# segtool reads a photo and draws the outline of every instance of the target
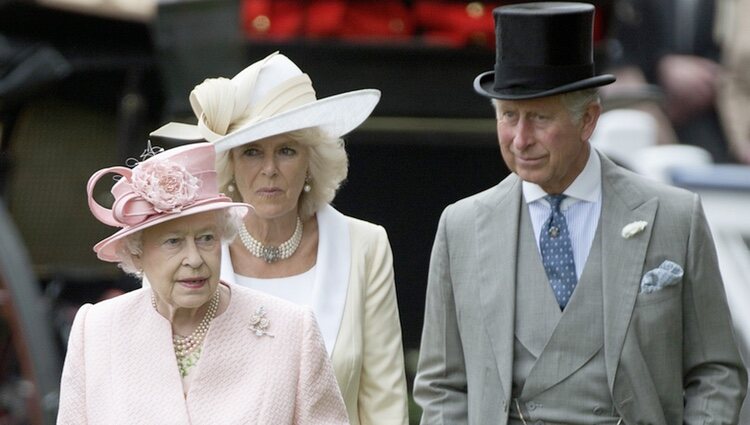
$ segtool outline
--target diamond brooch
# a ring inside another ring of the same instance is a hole
[[[270,324],[270,320],[266,316],[266,312],[265,307],[261,306],[256,309],[255,313],[251,316],[250,321],[250,329],[254,332],[256,336],[262,336],[266,335],[271,337],[275,336],[267,331]]]

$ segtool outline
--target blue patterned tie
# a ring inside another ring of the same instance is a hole
[[[550,215],[543,225],[540,235],[540,248],[544,267],[554,293],[561,310],[565,307],[569,300],[577,283],[576,271],[572,247],[566,220],[559,207],[566,195],[549,195],[544,198],[550,203],[551,209]]]

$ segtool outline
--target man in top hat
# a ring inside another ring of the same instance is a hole
[[[529,3],[495,8],[497,51],[495,70],[478,75],[474,87],[479,94],[491,98],[496,111],[498,137],[502,156],[512,174],[496,186],[447,207],[440,220],[431,258],[424,326],[414,396],[423,409],[422,424],[437,425],[478,424],[736,424],[748,376],[737,351],[716,254],[699,198],[693,193],[648,181],[619,167],[590,147],[589,140],[601,111],[596,87],[614,82],[613,76],[594,74],[592,28],[594,6],[578,3]]]

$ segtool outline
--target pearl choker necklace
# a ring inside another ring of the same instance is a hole
[[[289,239],[277,247],[271,246],[264,246],[257,240],[250,235],[246,228],[244,223],[240,224],[239,231],[240,240],[249,252],[256,257],[262,259],[268,263],[271,263],[289,258],[295,253],[301,242],[303,231],[303,227],[301,219],[297,216],[296,226],[295,231]]]

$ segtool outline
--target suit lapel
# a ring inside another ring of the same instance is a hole
[[[478,262],[481,266],[478,275],[480,302],[485,323],[497,364],[504,397],[508,399],[511,393],[513,354],[516,266],[517,262],[517,244],[519,221],[519,214],[522,196],[520,180],[512,174],[484,196],[476,201],[477,211],[475,232],[476,236]]]
[[[626,332],[629,325],[640,284],[640,279],[658,203],[656,198],[647,199],[637,187],[629,183],[624,170],[620,169],[604,156],[600,155],[602,163],[602,179],[603,201],[601,216],[602,238],[602,262],[604,266],[602,272],[604,327],[605,331],[605,358],[609,388],[613,388],[614,380]],[[624,226],[635,221],[644,221],[648,224],[643,231],[629,238],[623,237],[621,233]]]
[[[349,223],[344,215],[329,205],[324,205],[317,213],[319,232],[317,264],[318,269],[315,274],[312,298],[312,304],[328,354],[332,355],[341,325],[348,291],[350,274],[352,253]]]

